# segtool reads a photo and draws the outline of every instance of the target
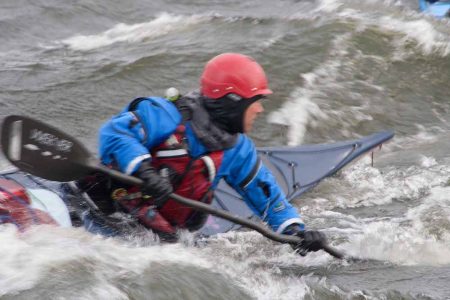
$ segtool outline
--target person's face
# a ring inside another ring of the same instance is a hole
[[[254,122],[258,115],[264,111],[264,109],[260,101],[256,101],[249,106],[245,112],[244,117],[244,123],[243,130],[244,128],[244,133],[247,133],[251,131]]]

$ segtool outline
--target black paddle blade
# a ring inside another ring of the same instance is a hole
[[[81,177],[89,173],[91,169],[89,162],[90,156],[89,152],[75,139],[53,127],[28,117],[12,115],[5,118],[2,127],[1,139],[2,151],[10,162],[21,170],[36,176],[50,180],[61,181],[70,181]]]

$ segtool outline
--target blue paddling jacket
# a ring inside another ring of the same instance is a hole
[[[166,141],[176,130],[182,121],[182,116],[175,105],[164,98],[152,97],[146,98],[130,111],[129,105],[125,107],[123,111],[111,119],[102,126],[99,133],[99,150],[102,163],[106,165],[115,164],[123,172],[127,174],[133,174],[144,160],[151,159],[151,149]],[[222,178],[241,195],[249,208],[275,231],[281,234],[290,224],[297,224],[304,230],[304,225],[296,208],[287,201],[284,193],[269,170],[259,159],[254,144],[246,134],[238,134],[236,140],[233,145],[222,150],[223,154],[222,160],[212,184],[213,190]],[[191,157],[197,158],[210,152],[198,137],[192,127],[189,120],[184,123],[188,152]]]

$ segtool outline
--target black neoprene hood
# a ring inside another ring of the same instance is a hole
[[[204,105],[210,116],[212,121],[219,127],[231,134],[240,133],[244,133],[244,118],[245,112],[251,104],[263,98],[262,94],[248,99],[243,98],[235,94],[228,94],[220,99],[214,99],[204,98]]]

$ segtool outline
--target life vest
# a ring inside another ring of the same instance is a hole
[[[206,154],[197,158],[193,158],[189,155],[185,139],[185,125],[180,125],[175,132],[167,140],[157,147],[152,150],[152,165],[159,170],[162,176],[169,176],[174,189],[174,193],[195,200],[210,204],[213,198],[211,187],[212,182],[216,176],[216,171],[219,167],[222,161],[223,155],[223,151],[217,151]],[[159,210],[162,216],[170,223],[176,226],[193,230],[201,227],[206,220],[207,215],[196,211],[191,208],[181,204],[170,198]]]
[[[186,129],[184,125],[179,125],[175,131],[169,138],[159,145],[151,149],[151,154],[152,158],[151,163],[160,172],[161,176],[168,176],[172,184],[175,193],[181,196],[208,204],[212,203],[213,195],[211,190],[211,186],[223,157],[223,150],[213,151],[199,157],[194,158],[190,156],[186,141],[185,131]],[[142,194],[138,187],[124,187],[123,184],[119,186],[115,185],[112,190],[111,197],[120,203],[124,208],[130,212],[135,212],[142,223],[151,228],[161,232],[170,231],[167,225],[162,226],[160,221],[155,223],[151,216],[147,216],[143,213],[139,213],[143,206],[148,206],[149,210],[152,205],[151,198]],[[195,230],[201,227],[206,222],[207,214],[195,210],[179,203],[170,198],[163,206],[158,209],[158,214],[162,216],[170,225],[180,228],[186,228],[190,230]],[[146,100],[146,98],[138,98],[130,103],[128,110],[135,111],[139,103]]]

